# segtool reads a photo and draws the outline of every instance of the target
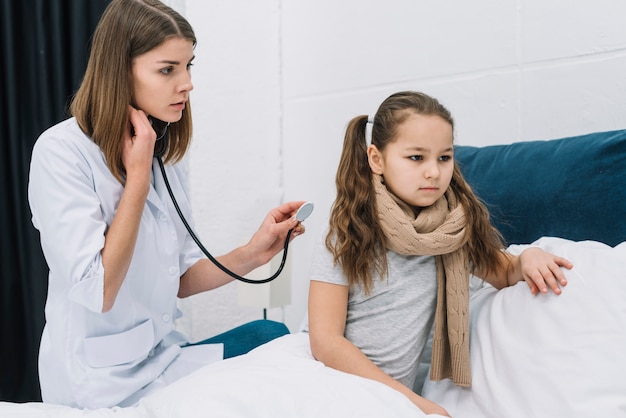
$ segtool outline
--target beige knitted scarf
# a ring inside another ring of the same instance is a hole
[[[463,207],[458,204],[455,195],[450,189],[438,200],[432,206],[422,209],[416,217],[410,207],[387,190],[380,175],[374,175],[377,208],[381,225],[387,240],[387,248],[403,255],[426,255],[435,256],[437,269],[437,302],[430,377],[433,381],[451,377],[456,385],[463,386],[471,386],[471,379],[469,348],[469,265],[466,247],[466,219]]]

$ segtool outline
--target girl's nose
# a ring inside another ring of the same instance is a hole
[[[425,178],[437,178],[439,175],[440,171],[438,165],[435,163],[431,163],[426,167],[425,172]]]

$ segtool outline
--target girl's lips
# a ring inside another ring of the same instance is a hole
[[[170,106],[177,110],[183,110],[185,107],[185,102],[178,102],[180,103],[175,103]]]

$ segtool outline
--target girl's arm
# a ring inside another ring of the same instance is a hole
[[[311,280],[310,285],[308,306],[309,318],[309,330],[312,352],[315,358],[331,368],[378,381],[397,390],[406,396],[425,413],[435,413],[445,416],[450,415],[438,405],[414,393],[411,389],[394,379],[379,368],[359,349],[344,337],[345,325],[347,317],[348,293],[348,286]]]
[[[530,247],[525,250],[518,256],[516,256],[504,251],[500,252],[501,262],[501,267],[490,273],[483,271],[477,271],[474,273],[498,289],[513,285],[520,281],[525,280],[533,294],[544,293],[548,293],[548,288],[558,296],[562,291],[560,287],[566,285],[567,281],[561,269],[562,266],[570,270],[573,266],[569,261],[561,257],[548,253],[537,247]]]
[[[294,215],[299,207],[305,202],[295,201],[286,203],[270,211],[258,230],[247,244],[232,251],[227,254],[216,258],[220,263],[235,273],[241,276],[246,274],[258,267],[267,263],[283,248],[288,231],[293,228],[291,239],[304,233],[304,227],[295,219]],[[232,277],[224,272],[207,259],[201,259],[188,269],[181,277],[178,296],[182,298],[216,288],[232,281]]]

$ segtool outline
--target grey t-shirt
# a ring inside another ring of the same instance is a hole
[[[433,324],[436,304],[436,268],[434,256],[404,256],[392,251],[387,251],[388,267],[388,276],[374,280],[370,295],[366,295],[362,288],[354,288],[349,291],[349,296],[345,337],[361,350],[374,363],[393,378],[412,388],[418,369],[419,362]],[[346,285],[348,284],[339,265],[334,267],[332,255],[321,242],[314,254],[311,275],[311,280]]]

